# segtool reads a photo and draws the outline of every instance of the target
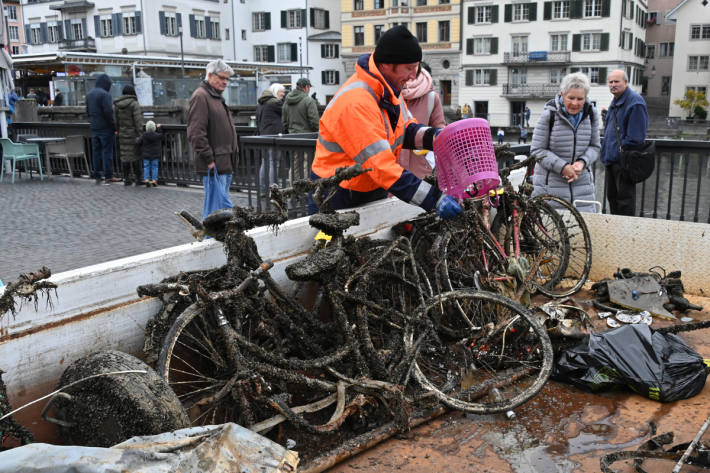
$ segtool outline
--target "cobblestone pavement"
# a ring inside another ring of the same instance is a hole
[[[203,189],[171,186],[161,186],[154,188],[124,186],[121,181],[108,186],[98,185],[91,179],[56,175],[41,182],[36,175],[31,180],[24,174],[13,185],[5,178],[0,185],[0,278],[5,283],[16,279],[20,273],[36,270],[46,265],[54,274],[73,269],[187,243],[194,241],[186,225],[173,213],[185,208],[198,217],[202,214]],[[231,194],[234,205],[246,205],[246,194]]]

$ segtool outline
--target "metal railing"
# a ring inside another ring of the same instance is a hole
[[[656,167],[651,177],[637,186],[637,216],[710,223],[710,141],[656,140]],[[237,127],[240,149],[238,162],[233,175],[232,190],[246,192],[250,205],[261,211],[269,204],[263,196],[272,182],[284,188],[295,180],[309,177],[315,150],[317,134],[254,136],[255,127]],[[202,185],[201,178],[195,172],[191,147],[187,141],[185,125],[163,125],[165,134],[163,152],[159,166],[159,181],[181,185]],[[91,157],[89,124],[43,122],[39,123],[13,123],[14,134],[33,134],[39,136],[63,136],[78,134],[86,137],[87,156]],[[607,183],[605,166],[597,159],[592,168],[596,185],[595,190],[597,200],[602,203],[602,212],[607,214],[609,207],[605,198]],[[292,216],[305,215],[305,199],[290,202]],[[52,160],[52,172],[69,172],[64,160]],[[518,145],[512,147],[516,154],[529,154],[530,145]],[[116,159],[115,168],[120,176],[120,168]],[[90,170],[78,170],[85,175],[90,175]]]

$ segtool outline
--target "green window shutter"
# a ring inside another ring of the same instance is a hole
[[[469,7],[467,13],[467,22],[468,24],[472,24],[474,23],[475,13],[474,7]]]
[[[601,51],[608,51],[609,49],[609,40],[610,36],[609,33],[602,33],[601,35],[600,48]],[[574,44],[574,38],[573,40],[573,46]],[[575,35],[573,36],[577,36],[579,35]]]
[[[605,84],[607,79],[607,68],[605,67],[601,67],[598,69],[599,73],[599,84]]]
[[[491,37],[491,42],[490,53],[493,54],[498,54],[498,38],[496,37],[492,38]]]
[[[290,46],[290,58],[292,62],[294,62],[298,61],[298,44],[296,43],[291,43]]]
[[[546,1],[545,3],[544,1],[543,15],[543,19],[546,20],[551,20],[552,14],[552,2],[550,1]]]
[[[572,50],[573,52],[577,52],[581,50],[581,34],[573,34],[572,43]],[[602,35],[602,44],[604,39],[604,35]],[[608,43],[607,46],[608,48]]]
[[[468,55],[472,55],[473,53],[473,38],[467,38],[466,41],[466,54]]]
[[[603,0],[602,3],[602,17],[610,17],[611,4],[611,0]]]
[[[530,3],[528,4],[529,10],[529,20],[532,21],[536,21],[537,17],[537,3]]]
[[[307,25],[307,10],[305,9],[301,9],[301,24],[304,29]]]
[[[630,19],[634,20],[635,7],[634,3],[632,0],[630,3]]]
[[[632,49],[634,44],[634,40],[633,33],[630,33],[629,48]]]
[[[287,26],[287,11],[281,11],[281,28],[286,28]]]
[[[512,5],[507,3],[504,7],[504,22],[511,22],[512,20]]]
[[[325,48],[326,50],[326,46],[325,44],[321,44],[321,58],[325,58],[326,57],[326,53]]]
[[[491,18],[492,16],[491,22],[494,23],[498,23],[499,21],[499,7],[496,5],[491,8],[492,13]]]
[[[270,30],[271,28],[271,14],[270,12],[266,12],[265,15],[265,30]]]
[[[570,0],[570,18],[582,18],[583,16],[583,0]]]
[[[275,46],[271,45],[267,45],[267,62],[275,62]]]
[[[489,85],[497,85],[497,70],[495,69],[491,69],[490,72],[490,80]]]
[[[571,68],[570,69],[570,73],[574,73],[579,72],[580,68],[578,67],[573,67]]]
[[[473,72],[475,72],[471,69],[466,69],[465,72],[465,85],[468,86],[472,86],[473,84]]]

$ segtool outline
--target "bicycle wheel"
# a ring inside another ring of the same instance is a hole
[[[436,340],[433,336],[419,351],[413,365],[413,375],[417,382],[447,406],[456,409],[477,414],[503,412],[515,408],[528,400],[538,393],[549,377],[553,361],[552,345],[546,331],[533,314],[517,303],[500,295],[485,291],[459,290],[436,296],[418,309],[431,319],[447,316],[454,317],[462,308],[469,320],[479,325],[480,329],[466,337],[452,341]],[[411,339],[405,342],[411,345]]]
[[[541,195],[533,198],[532,202],[545,202],[558,212],[564,224],[569,242],[569,256],[565,271],[561,278],[555,282],[551,280],[544,284],[538,285],[538,290],[546,296],[556,298],[567,297],[579,291],[587,280],[591,269],[592,259],[592,244],[588,228],[580,212],[572,205],[563,199],[550,195]]]
[[[519,243],[521,255],[527,259],[531,268],[534,263],[538,261],[538,266],[531,279],[531,283],[536,286],[532,293],[540,286],[549,287],[554,287],[560,283],[567,268],[569,259],[569,240],[564,222],[559,214],[549,205],[543,201],[531,201],[527,200],[519,216]],[[502,245],[509,256],[514,253],[515,248],[514,227],[515,223],[511,212],[502,207],[494,218],[491,228],[494,235]]]

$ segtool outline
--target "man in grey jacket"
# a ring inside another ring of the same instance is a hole
[[[301,133],[318,132],[319,128],[319,116],[316,101],[309,94],[311,87],[311,82],[306,78],[300,78],[297,82],[297,87],[287,94],[284,100],[282,115],[282,121],[284,128],[289,133]]]

